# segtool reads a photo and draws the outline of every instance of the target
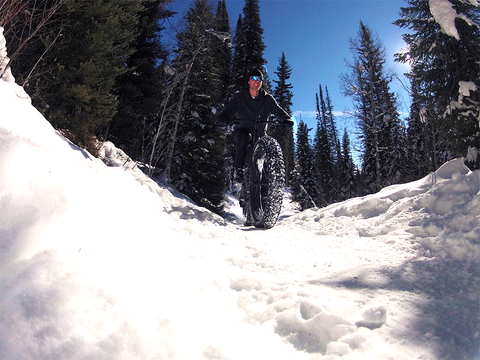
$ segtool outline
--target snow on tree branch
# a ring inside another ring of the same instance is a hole
[[[436,22],[440,25],[442,32],[448,35],[453,37],[458,40],[460,40],[460,36],[455,25],[455,19],[460,18],[467,22],[471,26],[478,26],[468,19],[462,14],[458,14],[449,0],[429,0],[430,11],[434,18]],[[478,6],[478,0],[469,0],[473,5]]]

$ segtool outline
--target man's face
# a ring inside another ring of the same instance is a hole
[[[249,80],[248,83],[251,89],[253,89],[257,91],[261,88],[262,84],[262,80],[261,78],[256,76],[252,76]]]

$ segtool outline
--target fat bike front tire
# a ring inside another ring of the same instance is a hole
[[[248,196],[249,200],[250,214],[254,226],[258,228],[270,229],[276,224],[281,210],[283,199],[283,194],[285,183],[285,168],[282,151],[277,141],[269,136],[263,136],[253,146],[250,166],[249,181],[250,183]]]

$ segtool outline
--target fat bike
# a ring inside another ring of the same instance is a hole
[[[240,203],[242,206],[245,219],[245,225],[263,229],[270,229],[276,224],[281,210],[285,183],[285,167],[283,154],[280,145],[275,139],[268,135],[259,136],[258,129],[262,125],[273,123],[278,124],[272,121],[257,122],[250,120],[241,120],[244,121],[250,121],[255,123],[255,129],[247,149],[246,158],[243,169],[243,179],[240,197]]]

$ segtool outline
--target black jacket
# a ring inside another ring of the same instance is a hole
[[[218,117],[221,121],[226,122],[234,120],[240,122],[235,126],[237,128],[253,129],[254,124],[250,122],[242,122],[242,120],[267,121],[272,114],[281,123],[286,123],[291,126],[293,122],[288,114],[281,108],[273,97],[265,92],[265,90],[261,89],[259,94],[256,98],[252,98],[248,88],[245,88],[235,94],[232,100],[220,114]],[[263,133],[265,132],[266,123],[260,132]]]

